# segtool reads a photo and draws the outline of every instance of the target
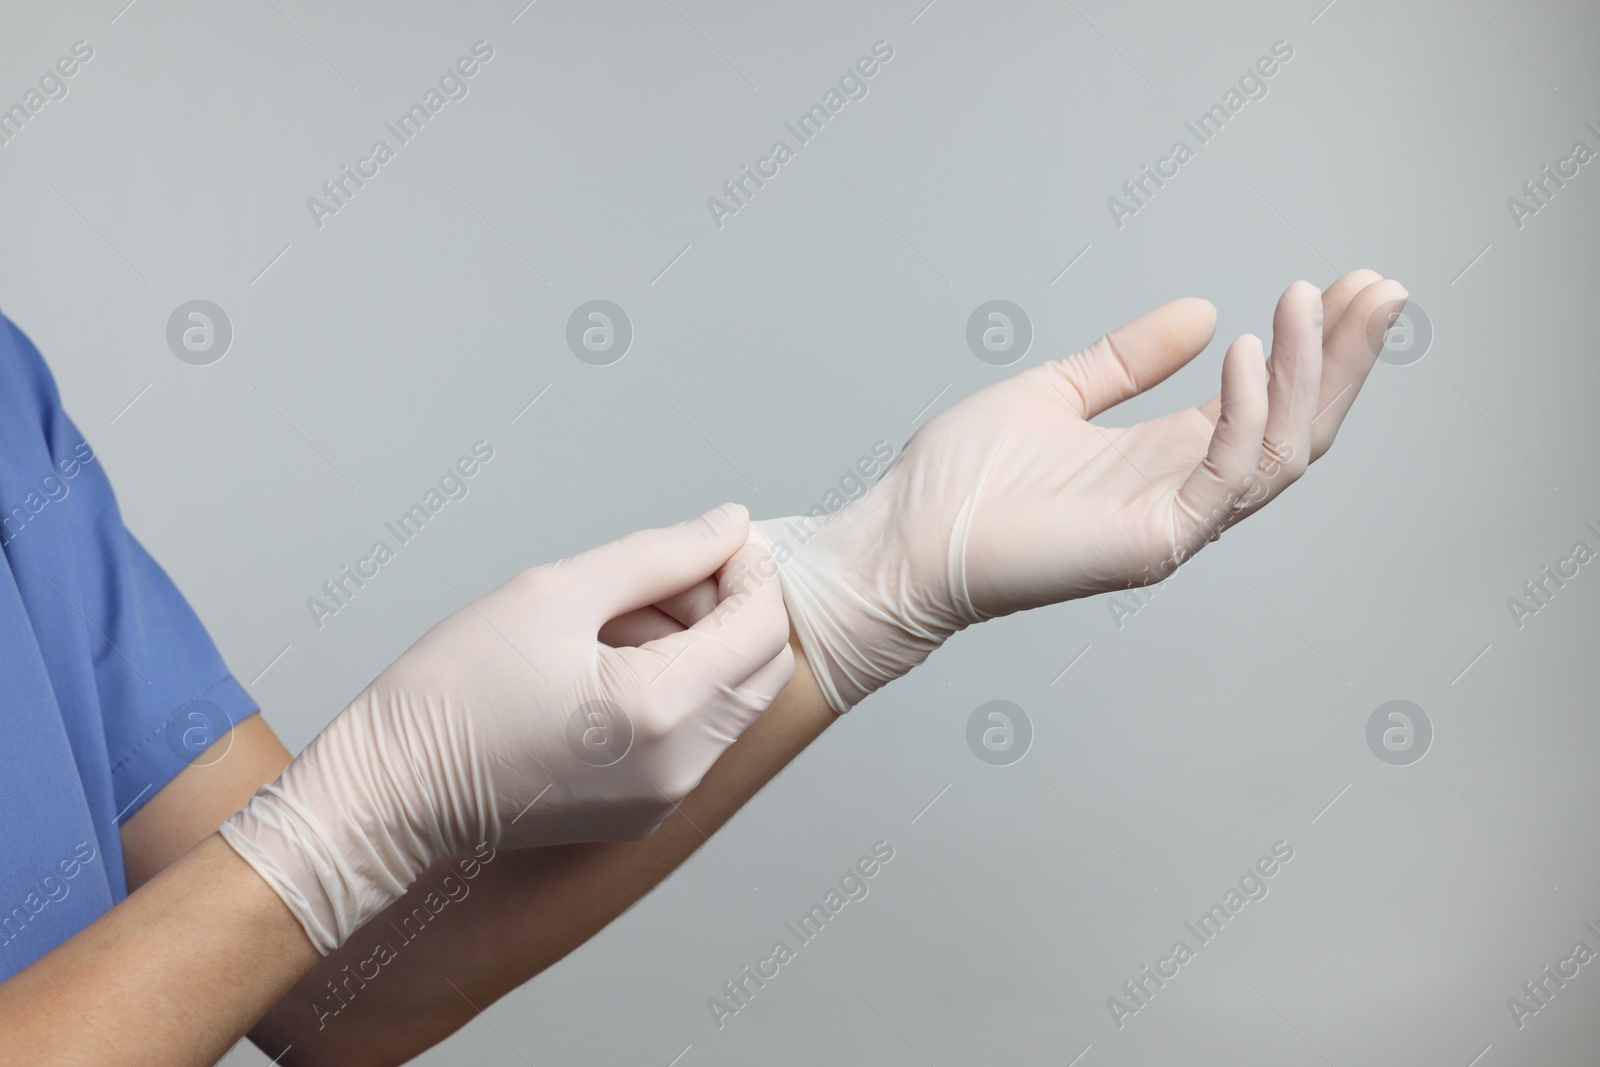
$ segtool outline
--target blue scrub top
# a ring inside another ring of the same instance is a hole
[[[118,828],[198,754],[257,708],[230,674],[205,630],[171,580],[124,526],[101,460],[62,409],[55,383],[35,346],[9,320],[0,315],[0,596],[0,980],[8,977],[70,937],[127,895]]]

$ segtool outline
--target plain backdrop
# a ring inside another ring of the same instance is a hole
[[[818,502],[879,439],[898,445],[932,412],[1020,368],[1066,354],[1160,301],[1198,294],[1219,306],[1218,341],[1181,374],[1101,421],[1133,421],[1205,399],[1214,389],[1226,340],[1269,328],[1282,289],[1366,265],[1403,281],[1433,327],[1423,359],[1377,366],[1331,454],[1281,500],[1210,548],[1132,616],[1098,597],[968,631],[828,732],[662,887],[591,942],[419,1062],[571,1064],[1503,1065],[1592,1063],[1600,1027],[1600,962],[1586,966],[1520,1029],[1506,1001],[1600,926],[1596,699],[1600,564],[1586,565],[1520,626],[1507,603],[1600,525],[1593,404],[1600,163],[1586,164],[1519,222],[1506,202],[1583,142],[1600,151],[1600,11],[1575,2],[1501,0],[978,3],[497,0],[492,3],[100,0],[4,6],[0,106],[17,102],[79,40],[92,57],[0,151],[0,307],[38,343],[115,483],[128,524],[166,565],[287,744],[296,750],[433,621],[524,567],[733,499],[768,517]],[[721,1029],[706,1004],[880,840],[895,859]],[[307,603],[480,440],[495,458],[335,616],[316,625]],[[480,40],[493,57],[335,213],[316,220],[306,203],[370,146]],[[967,348],[967,317],[991,298],[1024,308],[1035,337],[1015,366],[992,367]],[[624,308],[635,335],[624,359],[596,367],[568,349],[568,316],[594,298]],[[1373,710],[1399,698],[1421,707],[1434,732],[1426,757],[1403,767],[1381,761],[1366,740]],[[222,307],[234,334],[224,359],[196,367],[168,348],[168,317],[196,298]],[[966,741],[974,708],[1011,700],[1032,722],[1032,748],[1007,767],[980,761]],[[1279,841],[1294,855],[1209,945],[1185,930]],[[785,130],[881,40],[894,54],[808,144]],[[1293,54],[1204,146],[1186,129],[1279,42]],[[781,138],[795,156],[720,227],[706,201]],[[1196,956],[1119,1028],[1107,1003],[1183,938]],[[1106,202],[1184,138],[1195,154],[1119,226]]]

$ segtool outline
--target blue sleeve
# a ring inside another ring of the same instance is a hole
[[[91,712],[83,727],[97,720],[109,769],[118,823],[126,820],[188,764],[258,708],[229,671],[202,624],[167,574],[125,527],[103,463],[61,406],[55,384],[36,348],[10,321],[2,318],[11,382],[32,393],[40,449],[29,465],[29,485],[38,480],[40,493],[29,493],[27,507],[11,513],[1,534],[24,598],[30,602],[40,646],[55,689],[69,719]],[[0,461],[13,466],[14,454]]]
[[[115,800],[123,822],[195,758],[214,761],[223,753],[202,754],[239,722],[259,709],[228,669],[200,621],[165,571],[120,523],[108,484],[100,477],[111,513],[107,523],[113,539],[120,538],[120,555],[109,559],[102,575],[100,606],[104,612],[107,639],[128,650],[128,656],[102,656],[94,669],[102,705]],[[141,671],[135,663],[150,664]]]

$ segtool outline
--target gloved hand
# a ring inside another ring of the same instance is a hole
[[[642,531],[562,561],[530,569],[438,623],[372,682],[284,771],[220,828],[225,839],[277,892],[324,955],[399,896],[433,861],[486,844],[513,847],[643,837],[656,827],[788,682],[793,670],[788,623],[776,582],[751,580],[764,551],[748,543],[748,513],[739,505],[727,505],[675,527]],[[694,626],[635,647],[610,648],[595,640],[603,624],[687,589],[715,590],[715,603]]]
[[[1301,281],[1288,288],[1275,311],[1270,379],[1259,339],[1247,334],[1234,341],[1224,358],[1220,398],[1127,428],[1099,427],[1088,420],[1165,379],[1207,347],[1215,327],[1215,309],[1202,299],[1184,299],[1159,307],[1074,355],[1033,367],[962,400],[922,426],[870,491],[824,521],[805,516],[756,522],[752,530],[774,551],[792,624],[824,694],[837,713],[919,664],[951,634],[979,621],[1050,603],[1160,581],[1224,529],[1278,494],[1326,450],[1382,346],[1382,335],[1407,294],[1403,286],[1359,270],[1322,293]]]

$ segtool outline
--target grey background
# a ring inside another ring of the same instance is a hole
[[[1600,964],[1591,964],[1519,1032],[1505,1001],[1600,922],[1595,648],[1600,572],[1591,564],[1519,631],[1505,602],[1600,520],[1593,413],[1598,164],[1590,165],[1519,231],[1504,202],[1600,121],[1599,11],[1576,2],[976,4],[960,0],[772,5],[688,0],[608,4],[100,1],[6,7],[0,97],[7,106],[80,38],[96,55],[0,154],[0,303],[50,359],[68,405],[113,475],[128,522],[174,575],[287,744],[297,749],[425,627],[521,567],[736,498],[764,517],[810,506],[879,438],[900,444],[923,415],[1181,294],[1206,295],[1220,307],[1219,342],[1174,379],[1114,415],[1128,422],[1209,396],[1228,337],[1269,330],[1272,305],[1287,283],[1368,265],[1405,282],[1436,328],[1432,351],[1412,367],[1378,366],[1331,455],[1282,500],[1208,550],[1119,630],[1103,597],[1002,620],[965,634],[832,729],[658,892],[421,1062],[708,1064],[1574,1064],[1594,1061]],[[305,602],[480,438],[497,456],[400,557],[319,632]],[[820,938],[719,1032],[705,1004],[880,838],[897,856]],[[1296,851],[1270,888],[1120,1031],[1105,1004],[1280,838]],[[857,100],[720,231],[704,204],[880,38],[896,52]],[[319,232],[304,204],[480,38],[496,50],[471,85]],[[1279,39],[1295,56],[1146,208],[1117,229],[1105,203]],[[621,304],[637,331],[627,358],[607,368],[580,363],[563,343],[568,314],[595,297]],[[967,315],[994,297],[1025,307],[1036,338],[1016,368],[988,367],[965,347]],[[1032,717],[1033,749],[1014,766],[986,766],[966,748],[967,716],[989,699],[1012,699]],[[1436,729],[1432,752],[1410,767],[1381,763],[1364,740],[1371,710],[1396,697],[1419,703]],[[164,343],[171,310],[200,297],[227,309],[234,345],[211,367],[180,363]]]

